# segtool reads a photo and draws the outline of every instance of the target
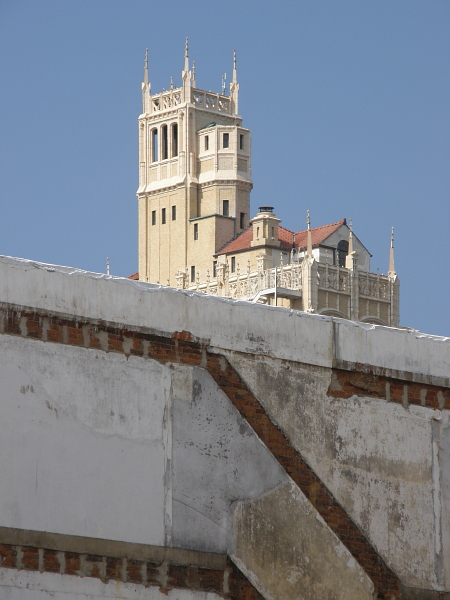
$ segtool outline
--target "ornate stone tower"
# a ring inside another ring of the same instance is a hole
[[[232,81],[228,93],[223,79],[221,94],[209,92],[196,88],[195,62],[189,65],[188,43],[186,38],[182,87],[174,88],[171,80],[170,90],[152,95],[148,75],[148,50],[146,55],[142,88],[143,100],[143,112],[139,118],[139,187],[137,192],[139,209],[139,276],[141,280],[175,286],[181,279],[184,287],[195,281],[199,272],[214,274],[213,255],[226,243],[248,226],[251,188],[251,144],[250,131],[242,127],[242,118],[238,114],[238,89],[235,52],[234,57]]]

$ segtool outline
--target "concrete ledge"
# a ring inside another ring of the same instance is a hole
[[[165,561],[171,564],[183,566],[197,566],[217,570],[224,570],[227,564],[227,556],[220,554],[201,552],[177,548],[155,546],[96,538],[60,534],[40,531],[26,530],[4,527],[0,527],[0,543],[19,546],[28,546],[53,550],[110,557],[126,557],[130,559],[160,563]]]

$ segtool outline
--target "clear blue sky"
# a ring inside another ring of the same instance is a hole
[[[190,36],[190,57],[196,61],[198,87],[219,91],[223,72],[231,73],[232,49],[237,48],[241,114],[253,137],[253,173],[252,214],[259,205],[272,204],[286,228],[304,229],[306,208],[310,210],[313,227],[352,216],[355,232],[373,255],[372,271],[387,272],[390,226],[395,226],[396,268],[401,281],[401,324],[438,335],[450,335],[450,83],[450,3],[446,0],[381,0],[213,1],[71,0],[0,0],[0,52],[1,70],[0,253],[104,272],[106,255],[110,257],[112,273],[124,277],[137,270],[137,118],[141,109],[141,87],[144,50],[149,47],[149,67],[153,93],[169,87],[170,76],[180,85],[185,36]]]

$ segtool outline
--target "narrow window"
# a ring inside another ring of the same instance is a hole
[[[245,225],[245,213],[241,212],[240,215],[240,228],[243,229],[244,229]]]
[[[259,239],[259,235],[260,229],[258,225],[257,230],[257,239]]]
[[[156,225],[156,210],[153,210],[152,213],[152,218],[151,216],[152,224],[152,225]]]
[[[191,282],[195,282],[195,266],[191,266]]]
[[[176,220],[176,207],[174,204],[172,207],[172,221]]]
[[[168,157],[168,128],[165,124],[162,128],[162,160],[166,160]]]
[[[231,260],[231,272],[234,273],[235,271],[236,265],[236,261],[235,257],[232,257]]]
[[[204,141],[204,147],[205,151],[209,150],[209,136],[205,136]]]
[[[172,125],[172,157],[174,157],[178,156],[178,124],[176,123]]]
[[[198,224],[194,224],[194,240],[198,240]]]
[[[342,240],[337,244],[338,263],[340,267],[345,267],[345,263],[346,257],[348,253],[348,243],[346,240]]]
[[[271,227],[272,235],[272,240],[274,237],[274,227]]]
[[[229,148],[229,133],[224,133],[223,136],[223,148]]]
[[[161,218],[162,224],[166,224],[166,210],[164,207],[162,210],[162,220]]]
[[[244,135],[242,134],[240,134],[240,145],[239,143],[240,150],[243,150],[244,148]]]
[[[217,261],[213,261],[213,278],[216,278],[217,276]]]
[[[229,216],[229,200],[224,200],[223,203],[223,213],[221,213],[225,216]]]
[[[158,134],[157,129],[153,129],[152,132],[152,162],[157,162],[158,160]]]

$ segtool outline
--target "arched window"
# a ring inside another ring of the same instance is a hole
[[[168,159],[168,129],[167,125],[163,125],[162,130],[162,160],[164,160]]]
[[[172,157],[174,157],[178,156],[178,125],[179,124],[175,123],[172,126]]]
[[[344,240],[342,240],[338,243],[337,248],[337,261],[339,266],[344,267],[345,267],[346,255],[347,257],[348,251],[348,241]]]
[[[158,160],[158,132],[156,128],[152,130],[151,135],[152,151],[151,149],[152,158],[152,162],[157,162]]]

